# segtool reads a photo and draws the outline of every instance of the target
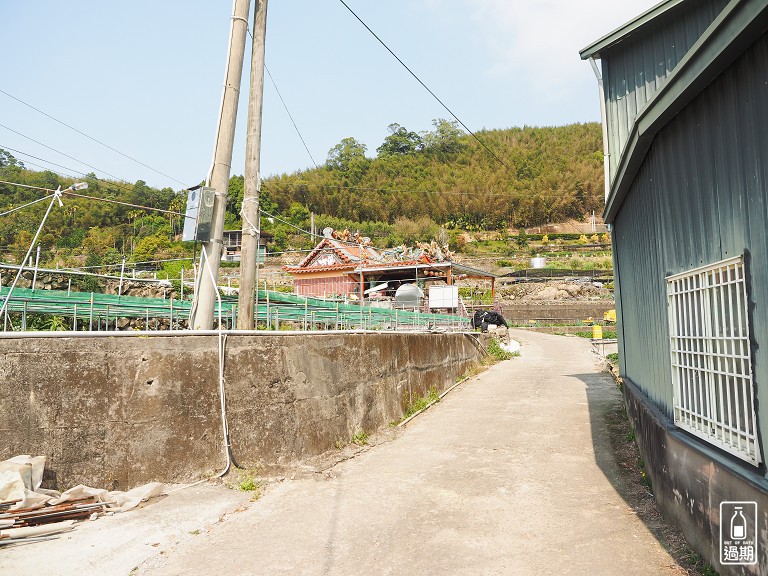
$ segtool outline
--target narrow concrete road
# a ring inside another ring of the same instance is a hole
[[[512,334],[523,343],[522,357],[499,364],[456,389],[434,408],[415,419],[398,439],[378,446],[333,468],[329,477],[290,481],[271,487],[261,501],[144,562],[133,574],[163,575],[356,575],[360,574],[509,575],[666,575],[683,573],[611,485],[618,475],[604,436],[603,413],[616,402],[619,393],[585,340],[521,332]]]

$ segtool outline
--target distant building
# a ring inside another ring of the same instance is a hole
[[[239,262],[241,258],[242,236],[242,229],[235,230],[225,230],[223,233],[223,243],[225,251],[223,258],[224,261]],[[272,240],[272,234],[268,232],[262,231],[259,238],[259,249],[258,262],[262,263],[265,261],[267,249],[267,243]]]
[[[372,248],[366,238],[364,242],[345,241],[334,238],[330,231],[301,263],[295,266],[283,266],[284,270],[294,277],[294,292],[298,295],[326,298],[365,299],[381,302],[394,299],[401,287],[407,284],[428,287],[435,284],[455,286],[457,281],[468,278],[489,280],[494,291],[495,278],[493,274],[458,264],[446,258],[446,254],[434,242],[411,250],[403,246],[391,249],[379,250]],[[439,306],[447,308],[459,308],[455,306]]]
[[[581,51],[581,58],[591,60],[601,81],[607,192],[604,220],[612,226],[620,365],[628,409],[661,511],[681,527],[688,541],[722,574],[764,574],[768,563],[768,486],[765,452],[768,448],[768,81],[768,0],[667,0]],[[727,536],[731,516],[721,518],[720,503],[728,501],[755,501],[760,529],[752,561],[735,564],[722,542],[721,528]]]

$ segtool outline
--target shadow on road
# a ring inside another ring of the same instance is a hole
[[[585,383],[589,411],[592,440],[596,463],[617,492],[686,573],[698,574],[700,559],[690,548],[679,530],[665,521],[658,510],[646,476],[644,475],[643,464],[634,437],[634,431],[628,419],[622,395],[615,382],[608,372],[570,375]]]

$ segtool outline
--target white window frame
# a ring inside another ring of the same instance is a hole
[[[673,394],[674,421],[677,426],[755,466],[762,461],[757,436],[746,284],[743,258],[739,256],[667,277],[667,287]]]

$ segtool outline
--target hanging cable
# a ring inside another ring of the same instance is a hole
[[[70,129],[79,134],[136,163],[147,168],[180,184],[187,187],[183,182],[138,160],[103,142],[62,121],[39,109],[11,94],[1,89],[0,90],[1,93],[31,109]]]
[[[58,164],[53,162],[10,147],[4,145],[0,145],[0,149],[9,150],[27,157],[32,158],[45,163],[62,168],[69,171],[82,176],[86,176],[86,173],[78,171],[72,168]],[[48,170],[48,168],[29,162],[28,163],[36,166],[44,170]]]
[[[265,63],[265,69],[291,121],[297,133],[315,168],[319,168],[312,155],[290,111],[277,86],[277,85],[268,68]]]
[[[106,180],[66,167],[13,148],[0,145],[0,149],[10,150],[24,156],[30,157],[49,164],[60,167],[76,174],[66,174],[54,171],[47,168],[28,161],[26,163],[51,172],[65,178],[72,178],[83,177],[95,180],[110,187],[113,187],[126,192],[133,192],[133,186],[127,183],[121,183]],[[144,206],[137,206],[144,209],[161,210]],[[97,198],[99,200],[107,201],[107,199]],[[180,213],[172,213],[177,215]],[[179,192],[184,192],[184,189]]]
[[[186,214],[174,211],[140,205],[104,198],[100,198],[71,192],[63,191],[62,194],[87,199],[135,208],[144,210],[157,212],[187,218],[194,218],[191,216],[187,216]]]
[[[125,180],[118,177],[105,171],[56,149],[30,137],[7,126],[0,123],[0,127],[5,128],[5,129],[48,149],[95,170],[122,182],[126,182]]]
[[[339,0],[344,7],[371,33],[374,37],[423,87],[469,134],[495,159],[508,170],[512,169],[503,161],[471,130],[458,117],[410,68],[404,63],[372,29],[352,10],[344,0]]]

